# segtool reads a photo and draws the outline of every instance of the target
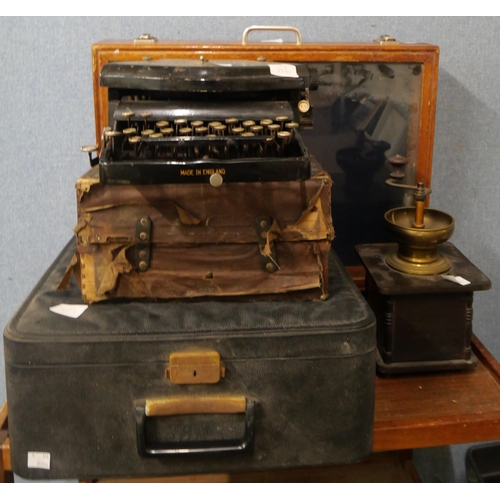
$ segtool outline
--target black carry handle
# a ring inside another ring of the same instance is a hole
[[[152,401],[146,401],[136,406],[136,417],[137,445],[139,456],[154,457],[183,454],[211,453],[245,451],[254,439],[254,414],[255,402],[241,398],[217,398],[206,397],[202,398],[176,398]],[[146,443],[145,428],[146,418],[154,417],[189,414],[216,413],[241,413],[245,412],[245,432],[243,437],[239,439],[226,439],[205,441]]]

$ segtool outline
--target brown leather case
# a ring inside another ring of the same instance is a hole
[[[328,254],[333,233],[330,205],[331,179],[313,162],[312,177],[304,181],[223,184],[217,190],[208,184],[173,184],[129,186],[100,184],[96,167],[77,181],[78,221],[75,229],[78,249],[61,285],[66,286],[71,273],[75,274],[85,301],[90,303],[111,298],[184,298],[218,296],[257,296],[304,291],[312,292],[300,298],[327,298]]]

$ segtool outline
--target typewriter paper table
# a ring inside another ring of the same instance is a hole
[[[373,452],[384,452],[500,439],[500,365],[478,339],[473,338],[473,349],[479,360],[477,368],[470,372],[454,372],[417,375],[403,375],[383,378],[377,377],[376,389],[375,422]],[[411,455],[407,453],[396,455],[384,454],[374,455],[360,464],[274,471],[230,474],[220,474],[150,479],[154,481],[330,481],[369,480],[374,481],[409,480],[410,476],[404,473],[402,460],[411,460]],[[7,422],[7,405],[5,402],[0,412],[0,481],[5,480],[6,472],[10,471],[10,452]],[[400,470],[387,475],[387,465]],[[381,464],[386,475],[380,475],[377,462]]]

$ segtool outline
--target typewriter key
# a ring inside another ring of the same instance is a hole
[[[148,119],[151,118],[152,114],[149,112],[145,112],[140,114],[144,121],[144,125],[143,130],[147,130],[148,128]]]
[[[193,130],[199,127],[202,127],[204,123],[201,120],[191,121],[191,128],[193,128]]]
[[[165,137],[169,137],[173,135],[174,131],[174,129],[170,127],[165,127],[167,128],[161,128],[160,131]]]
[[[284,130],[284,126],[285,122],[289,119],[288,116],[277,116],[276,119],[277,122],[281,124],[280,125],[281,130]]]
[[[208,127],[202,126],[200,126],[195,129],[195,134],[198,136],[203,136],[207,135],[208,131]]]
[[[297,129],[299,126],[300,125],[296,122],[294,122],[292,121],[285,124],[285,129],[291,132],[293,130]]]
[[[225,120],[225,122],[228,128],[228,131],[231,135],[233,127],[237,127],[239,120],[236,118],[229,118]]]
[[[161,129],[169,126],[169,122],[164,120],[163,120],[156,122],[156,127],[161,133]]]
[[[251,127],[250,130],[252,132],[256,135],[262,135],[263,131],[263,126],[259,125],[255,125]]]
[[[179,129],[187,126],[187,120],[185,119],[180,118],[174,120],[175,135],[179,135]]]
[[[273,124],[273,121],[270,119],[264,119],[260,121],[260,125],[262,126],[264,130],[264,134],[267,134],[268,128],[269,125]]]
[[[135,117],[135,113],[131,111],[126,111],[122,113],[122,116],[127,119],[128,127],[129,129],[131,126],[131,119],[134,115]]]
[[[240,135],[245,132],[245,129],[242,127],[234,127],[232,130],[232,134],[235,135]]]
[[[276,133],[281,129],[281,126],[273,123],[273,124],[268,125],[268,129],[269,133],[273,138],[276,137]]]
[[[212,134],[214,134],[214,127],[221,125],[222,123],[218,121],[213,121],[208,124],[209,133]]]
[[[247,121],[243,121],[242,125],[245,129],[246,132],[249,132],[251,127],[255,125],[255,121],[251,120],[245,120]]]
[[[222,124],[214,127],[214,132],[215,132],[217,136],[224,136],[224,132],[226,131],[227,127],[226,125],[222,125]]]

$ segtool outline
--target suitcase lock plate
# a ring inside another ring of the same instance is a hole
[[[218,383],[225,375],[225,368],[221,361],[219,352],[213,351],[201,351],[199,352],[179,352],[170,354],[169,360],[169,364],[166,370],[166,377],[172,384],[211,384]]]
[[[143,272],[147,270],[150,264],[151,244],[151,229],[152,223],[150,217],[144,216],[138,219],[136,223],[136,233],[135,256],[135,267],[137,272]]]

